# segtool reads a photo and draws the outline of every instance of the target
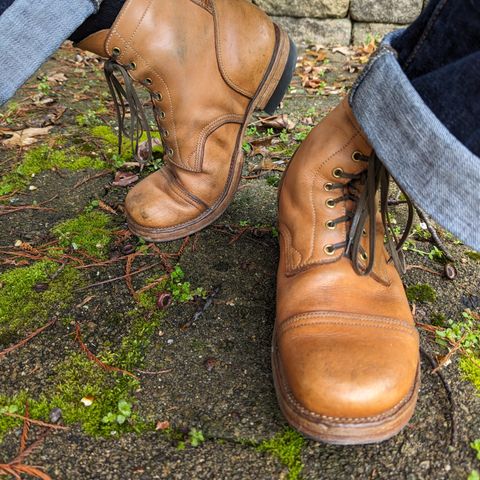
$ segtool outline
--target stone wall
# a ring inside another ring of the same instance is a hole
[[[392,30],[406,26],[410,23],[419,15],[427,0],[251,0],[272,16],[280,24],[286,27],[293,39],[298,43],[333,45],[361,44],[365,42],[369,34],[381,37]]]

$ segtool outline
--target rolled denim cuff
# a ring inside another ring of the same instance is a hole
[[[0,17],[0,62],[2,70],[0,76],[0,106],[12,97],[16,91],[41,65],[45,60],[57,50],[65,39],[89,16],[95,12],[100,3],[98,0],[35,0],[16,0]]]
[[[392,176],[411,198],[413,202],[428,213],[435,220],[472,248],[480,251],[479,207],[480,203],[480,159],[462,144],[441,122],[423,101],[403,71],[397,59],[395,50],[391,46],[391,41],[403,31],[397,31],[387,36],[352,89],[349,99],[354,114],[372,146]]]

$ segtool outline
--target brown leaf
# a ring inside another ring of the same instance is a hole
[[[47,76],[47,81],[50,82],[60,83],[60,84],[68,80],[68,77],[63,73],[56,73],[52,75],[48,77]]]
[[[41,128],[28,128],[23,130],[13,131],[9,129],[0,129],[0,135],[9,136],[6,140],[0,141],[3,145],[9,148],[17,147],[21,147],[31,145],[39,141],[39,137],[47,135],[53,127],[51,126]]]
[[[148,160],[149,148],[149,144],[148,140],[146,140],[138,145],[137,152],[138,156],[143,160]],[[161,146],[162,144],[161,139],[157,138],[158,137],[153,137],[151,140],[152,149],[157,146]]]
[[[138,181],[139,177],[139,176],[133,173],[129,172],[124,172],[118,171],[115,176],[114,180],[112,183],[113,186],[118,186],[125,187],[130,185]]]
[[[296,123],[289,119],[288,114],[281,114],[277,115],[268,117],[260,118],[260,121],[263,126],[272,128],[283,129],[290,131],[294,129],[296,125]]]
[[[167,421],[158,421],[156,425],[156,430],[165,430],[169,428],[170,428],[170,423],[167,419]]]

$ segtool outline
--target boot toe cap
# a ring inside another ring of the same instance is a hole
[[[279,347],[284,381],[298,404],[311,413],[335,419],[366,419],[386,414],[406,401],[411,394],[415,385],[419,361],[418,344],[418,335],[413,328],[395,329],[362,324],[354,325],[331,323],[324,322],[313,331],[311,327],[301,327],[295,331],[286,332],[280,340]]]
[[[172,228],[183,224],[199,216],[203,212],[201,207],[188,201],[168,184],[161,185],[157,185],[153,178],[148,177],[131,189],[126,198],[125,203],[125,210],[129,220],[137,225],[147,229],[153,229],[158,230]]]

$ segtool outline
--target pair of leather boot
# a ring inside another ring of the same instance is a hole
[[[274,380],[281,409],[289,423],[309,437],[331,443],[363,443],[380,441],[394,435],[407,423],[414,410],[419,383],[418,337],[398,272],[399,259],[395,245],[388,254],[384,246],[385,212],[377,213],[377,189],[388,184],[388,177],[352,114],[346,100],[314,129],[295,154],[283,179],[279,195],[280,264],[278,271],[277,315],[272,352]],[[143,84],[151,93],[154,111],[165,149],[164,166],[134,187],[127,196],[125,210],[131,231],[151,241],[167,241],[187,236],[207,226],[223,213],[236,191],[243,165],[242,140],[250,115],[256,108],[272,113],[279,104],[290,81],[296,62],[295,48],[285,33],[247,0],[128,0],[111,29],[95,33],[78,45],[107,58],[106,71],[123,132],[127,119],[130,124],[130,135],[138,141],[141,131],[149,129],[143,106],[133,88],[132,79]],[[126,117],[125,102],[130,107],[130,119]]]

